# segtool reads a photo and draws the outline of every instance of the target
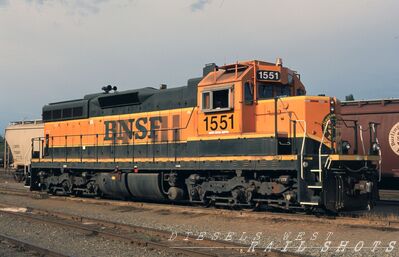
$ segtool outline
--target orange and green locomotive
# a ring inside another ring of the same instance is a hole
[[[337,99],[325,96],[307,96],[299,74],[283,66],[279,59],[275,64],[254,60],[219,66],[210,63],[204,67],[202,77],[189,79],[187,85],[169,89],[163,84],[159,89],[145,88],[120,92],[110,86],[103,88],[104,92],[87,95],[82,99],[49,104],[43,107],[44,135],[32,142],[34,150],[31,171],[30,186],[32,190],[43,190],[53,194],[104,195],[118,198],[195,203],[245,207],[264,205],[289,209],[309,209],[320,208],[332,211],[365,209],[371,207],[377,196],[378,164],[379,156],[373,149],[366,155],[351,154],[350,144],[340,136],[340,128],[347,123],[341,119]]]

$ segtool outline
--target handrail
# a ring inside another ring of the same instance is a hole
[[[28,154],[31,153],[32,149],[30,148],[33,146],[29,146],[27,150],[25,152],[23,160],[24,160],[24,166],[28,165],[29,163],[30,157],[28,160]]]
[[[29,120],[15,121],[9,122],[9,126],[24,125],[32,125],[43,124],[43,121],[40,119],[32,119],[34,120]]]
[[[366,155],[365,147],[364,145],[363,134],[363,130],[362,125],[359,125],[360,135],[361,143],[362,145],[363,155]]]
[[[374,133],[376,142],[378,146],[379,158],[379,182],[381,181],[382,169],[382,152],[380,146],[379,141],[376,134],[375,125],[374,123],[371,123],[371,126]]]
[[[29,167],[30,162],[29,164],[30,158],[28,160],[28,154],[32,152],[32,146],[30,146],[27,150],[24,155],[24,172],[25,176],[27,174],[26,169],[28,165]]]
[[[44,139],[47,137],[40,137],[32,138],[32,142],[36,142],[39,144],[39,148],[47,147],[51,149],[51,159],[53,162],[54,147],[60,146],[65,149],[65,162],[68,162],[68,158],[70,157],[68,153],[67,146],[71,143],[80,148],[77,158],[80,158],[81,163],[83,160],[83,155],[82,148],[88,146],[95,146],[95,156],[97,163],[99,158],[98,153],[98,146],[112,146],[113,155],[114,163],[116,160],[116,151],[115,147],[124,145],[133,147],[133,153],[132,157],[133,163],[135,157],[134,152],[134,148],[136,144],[134,134],[135,136],[136,131],[125,131],[127,132],[113,133],[112,134],[111,142],[103,141],[100,145],[98,141],[100,135],[104,136],[108,134],[89,134],[73,135],[51,136],[50,139],[50,144],[44,146]],[[149,130],[148,133],[151,133],[163,131],[173,131],[173,135],[171,140],[175,143],[179,143],[185,140],[178,138],[177,134],[188,127],[187,123],[185,127],[158,129]],[[154,144],[155,137],[143,138],[143,144],[148,146],[151,140],[150,144]],[[39,152],[39,162],[41,158],[45,158],[45,150]],[[174,156],[176,162],[178,158],[178,150],[175,146]],[[119,141],[118,136],[123,137],[127,137],[132,137],[126,141],[125,140]],[[153,150],[152,157],[154,162],[156,157],[156,156],[154,147]],[[58,142],[56,146],[54,146],[54,141],[57,139],[63,140]],[[161,140],[158,142],[165,143],[163,142],[169,143],[169,139],[165,141]],[[91,142],[84,142],[87,138]],[[94,140],[90,140],[91,137]],[[63,145],[59,143],[65,143]],[[127,151],[129,152],[129,148]]]
[[[337,121],[342,121],[346,128],[353,128],[353,126],[351,126],[346,123],[347,121],[350,122],[358,122],[358,120],[345,119],[341,118],[337,118]]]
[[[321,153],[324,140],[326,132],[327,132],[328,127],[331,122],[330,118],[326,123],[324,129],[322,137],[320,144],[318,154],[319,154],[318,158],[319,156],[319,171],[322,171],[322,167],[321,160],[322,155]],[[320,177],[320,181],[322,180]],[[321,174],[320,175],[321,177]]]
[[[307,132],[307,125],[306,120],[290,120],[292,121],[299,122],[303,122],[304,124],[304,134],[302,142],[300,158],[301,168],[301,179],[305,178],[304,177],[304,169],[303,164],[304,154],[305,144]]]
[[[51,146],[48,148],[55,148],[59,146],[65,147],[65,145],[59,145],[61,144],[54,145],[54,141],[58,139],[63,139],[62,143],[63,142],[65,143],[73,141],[76,143],[76,146],[100,146],[97,141],[97,138],[101,136],[105,136],[108,134],[83,134],[79,135],[73,135],[51,136],[50,138]],[[103,146],[113,145],[113,138],[117,141],[119,140],[118,136],[125,137],[123,136],[128,136],[132,133],[132,138],[138,132],[136,131],[131,132],[133,133],[128,132],[124,132],[120,133],[121,132],[112,133],[112,137],[110,138],[110,142],[106,143],[105,144],[105,139],[104,142]],[[166,129],[160,130],[149,130],[148,133],[164,131],[171,131],[175,134],[178,130],[182,130],[185,128],[170,128],[172,129],[164,130]],[[89,138],[91,137],[96,140],[95,141],[94,143],[87,144],[83,144],[83,139]],[[31,139],[35,142],[40,142],[38,141],[43,140],[47,137],[36,137]],[[130,141],[126,142],[122,142],[116,144],[118,145],[131,145],[133,144]],[[80,142],[80,138],[82,138],[82,145]],[[151,140],[149,139],[142,139],[143,141],[147,140]],[[179,141],[183,141],[181,140],[176,140]]]

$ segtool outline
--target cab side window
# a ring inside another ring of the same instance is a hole
[[[270,84],[260,83],[258,85],[258,98],[261,99],[270,99],[274,97],[273,90],[273,85]]]
[[[254,99],[254,88],[252,83],[250,82],[246,82],[244,85],[244,96],[245,104],[252,104]]]
[[[216,89],[204,91],[202,93],[202,110],[205,112],[213,112],[230,110],[233,108],[232,93],[232,87],[227,87],[229,88]]]
[[[297,89],[296,94],[298,96],[306,95],[305,94],[305,92],[301,89]]]
[[[202,97],[202,108],[203,110],[207,110],[211,109],[211,103],[210,96],[210,92],[203,92]]]
[[[281,86],[276,86],[276,96],[289,96],[291,95],[291,91],[289,86],[287,85],[279,85]]]
[[[213,109],[218,109],[218,108],[222,109],[230,107],[229,106],[229,89],[227,89],[223,90],[213,91]]]

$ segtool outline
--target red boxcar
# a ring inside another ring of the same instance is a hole
[[[345,123],[349,126],[353,126],[355,120],[361,126],[362,132],[358,128],[358,139],[357,148],[359,154],[363,154],[363,145],[366,153],[370,148],[370,135],[369,130],[372,129],[369,122],[375,122],[379,124],[376,126],[378,141],[380,145],[382,157],[382,176],[381,187],[386,188],[399,189],[399,99],[384,99],[380,100],[362,100],[341,102],[341,111],[343,120],[349,120]],[[353,139],[354,129],[343,126],[342,137],[344,139]],[[354,141],[348,140],[352,146],[352,151],[356,149]],[[361,138],[363,137],[363,144]],[[371,144],[374,140],[373,138]]]

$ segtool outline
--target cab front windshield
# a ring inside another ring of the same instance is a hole
[[[290,86],[286,85],[283,85],[279,83],[270,83],[258,82],[257,85],[258,99],[269,99],[273,98],[277,96],[292,96]]]

